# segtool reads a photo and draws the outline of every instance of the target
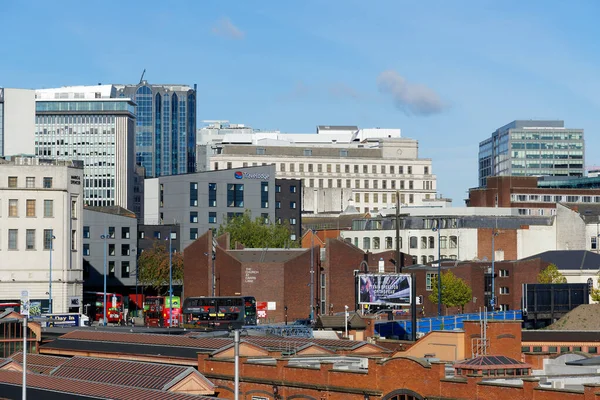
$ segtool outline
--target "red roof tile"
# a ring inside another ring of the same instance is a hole
[[[59,339],[79,340],[88,341],[114,342],[138,344],[157,345],[161,345],[196,348],[217,349],[222,347],[231,342],[231,339],[221,338],[198,338],[198,339],[177,335],[150,334],[140,333],[129,333],[98,331],[76,330],[63,335]]]
[[[47,355],[35,354],[27,353],[27,369],[31,371],[44,374],[48,374],[57,367],[70,360],[66,357],[51,356]],[[18,352],[13,354],[10,358],[17,363],[22,364],[23,360],[22,352]]]
[[[103,383],[82,381],[51,376],[34,374],[27,374],[27,383],[28,387],[93,397],[100,399],[121,400],[146,400],[150,399],[173,400],[201,400],[214,399],[214,397],[199,396],[168,392],[149,389],[126,387]],[[8,384],[17,386],[21,386],[22,382],[22,373],[18,372],[0,370],[0,384]]]

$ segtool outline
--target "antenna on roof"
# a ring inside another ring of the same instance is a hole
[[[140,83],[139,81],[140,85],[143,81],[144,76],[146,71],[146,69],[144,69],[140,79]]]

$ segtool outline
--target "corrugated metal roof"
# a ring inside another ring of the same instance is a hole
[[[42,389],[52,391],[79,395],[93,397],[100,399],[121,400],[148,400],[152,399],[171,400],[202,400],[215,399],[213,397],[190,395],[149,389],[119,386],[112,384],[84,381],[31,373],[27,375],[27,383],[28,387]],[[22,383],[22,372],[0,370],[0,383],[20,386]]]
[[[69,361],[69,358],[65,357],[54,356],[37,354],[33,354],[27,353],[27,369],[31,371],[40,373],[45,374],[49,374],[53,370],[68,361]],[[21,364],[23,363],[23,355],[21,351],[17,353],[13,354],[10,358],[14,361]]]
[[[232,341],[232,339],[222,338],[191,338],[186,336],[136,333],[112,332],[75,330],[64,335],[58,339],[92,341],[98,341],[116,343],[139,344],[166,346],[187,347],[197,349],[215,350],[224,346]]]

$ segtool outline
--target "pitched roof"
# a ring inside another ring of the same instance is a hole
[[[458,368],[478,370],[493,369],[528,368],[532,367],[528,364],[524,363],[505,356],[501,356],[483,355],[454,364],[454,368]]]
[[[546,262],[555,264],[559,270],[575,270],[579,269],[592,270],[596,270],[600,269],[600,254],[589,251],[581,250],[555,250],[543,252],[526,258],[523,260],[527,260],[539,258]]]
[[[119,360],[85,357],[73,357],[52,372],[52,376],[96,382],[101,382],[125,386],[161,390],[166,390],[188,375],[193,374],[201,377],[208,387],[215,387],[212,383],[205,378],[194,368],[181,366]]]
[[[35,372],[45,374],[49,374],[51,371],[69,361],[69,358],[63,357],[39,354],[32,354],[28,353],[27,358],[27,370]],[[23,363],[23,355],[21,351],[17,353],[13,354],[10,358],[14,361],[21,364]]]
[[[301,249],[255,249],[233,250],[229,250],[228,254],[232,256],[239,261],[248,263],[251,262],[278,263],[284,263],[300,256],[308,250],[300,248]]]
[[[28,389],[40,389],[44,391],[49,391],[73,394],[96,399],[125,400],[146,400],[150,399],[173,400],[203,400],[214,399],[214,397],[192,395],[141,388],[127,387],[111,384],[78,380],[31,373],[27,375],[27,381]],[[3,387],[10,386],[21,386],[22,382],[22,373],[18,372],[0,370],[0,393]]]
[[[131,211],[119,206],[109,206],[99,207],[89,206],[85,206],[83,211],[91,211],[109,214],[128,217],[131,218],[137,218],[134,212]]]
[[[316,323],[316,328],[340,329],[344,329],[345,317],[342,313],[341,315],[320,315]],[[365,329],[366,325],[365,321],[356,313],[351,313],[348,319],[348,324],[349,328],[354,329]]]

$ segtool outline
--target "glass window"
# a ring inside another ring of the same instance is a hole
[[[9,209],[8,216],[11,217],[18,217],[18,200],[16,199],[9,199]]]
[[[16,188],[17,186],[17,177],[15,176],[9,176],[8,179],[8,187],[11,188]]]
[[[296,185],[291,185],[290,188],[290,193],[295,193],[297,192],[297,188]]]
[[[296,218],[290,218],[289,221],[290,221],[290,225],[296,225]]]
[[[129,239],[130,237],[130,228],[128,227],[122,227],[121,229],[122,233],[121,237],[123,238],[121,239]]]
[[[26,232],[26,249],[29,250],[34,250],[35,248],[35,229],[27,229]]]
[[[84,243],[83,246],[83,256],[89,256],[90,254],[90,250],[89,243]]]
[[[124,256],[129,256],[130,254],[130,245],[128,244],[122,244],[121,247],[121,255]]]
[[[53,243],[53,230],[51,229],[44,229],[44,250],[48,250],[52,249]]]
[[[370,241],[371,241],[369,237],[365,237],[364,239],[363,237],[363,249],[365,250],[370,249]]]
[[[244,207],[244,184],[227,184],[227,207]]]
[[[194,182],[190,182],[190,193],[189,197],[190,201],[190,206],[198,206],[198,184]]]
[[[433,284],[436,280],[437,276],[437,273],[427,273],[426,276],[426,290],[428,291],[432,291],[433,289]]]
[[[276,185],[275,188],[275,192],[277,193],[281,193],[281,185]]]
[[[109,244],[108,250],[109,256],[115,256],[115,244]]]
[[[198,223],[198,213],[197,211],[194,211],[190,212],[190,223]]]
[[[113,261],[109,261],[108,264],[108,274],[109,278],[114,278],[115,276],[115,262]]]
[[[124,278],[129,278],[130,276],[130,265],[129,261],[122,261],[121,264],[121,277]]]
[[[215,212],[209,212],[209,220],[208,222],[212,224],[216,224],[217,222],[217,213]]]
[[[385,248],[388,249],[392,249],[393,247],[393,238],[391,237],[386,237],[385,240]]]
[[[36,200],[34,199],[27,199],[26,202],[26,216],[29,217],[35,217],[35,210]]]
[[[310,149],[304,149],[303,154],[305,156],[312,156],[312,150]]]
[[[411,236],[409,240],[409,247],[412,249],[416,249],[418,245],[418,238],[415,236]]]
[[[269,206],[269,183],[267,182],[261,182],[261,208],[268,208]]]
[[[374,237],[373,240],[373,249],[380,249],[380,238],[378,237]]]
[[[109,238],[114,239],[115,237],[115,227],[110,227],[109,226],[108,231]]]
[[[209,183],[209,207],[216,207],[217,205],[217,183]]]
[[[194,240],[198,239],[198,228],[190,228],[190,240]]]
[[[52,188],[53,186],[53,178],[51,177],[44,177],[43,180],[43,188]]]
[[[53,200],[44,200],[44,217],[53,217]]]
[[[290,209],[296,209],[297,207],[297,203],[294,201],[290,201]]]
[[[18,246],[18,230],[16,229],[9,229],[8,232],[8,249],[11,250],[17,250]]]
[[[154,239],[160,239],[161,237],[161,232],[159,231],[154,231],[153,234]]]
[[[35,177],[26,177],[26,188],[35,188]]]

